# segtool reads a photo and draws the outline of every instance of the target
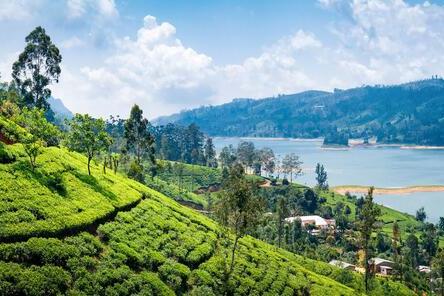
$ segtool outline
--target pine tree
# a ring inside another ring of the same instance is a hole
[[[374,188],[372,186],[368,192],[364,200],[364,202],[357,225],[358,230],[361,236],[361,242],[364,254],[364,260],[365,272],[364,277],[365,291],[368,292],[369,290],[369,280],[372,273],[369,262],[370,258],[371,248],[371,238],[373,231],[377,228],[376,224],[377,220],[381,213],[380,209],[373,201],[373,192]]]

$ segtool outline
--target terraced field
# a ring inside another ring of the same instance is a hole
[[[1,237],[0,250],[0,295],[219,295],[225,292],[230,295],[361,295],[361,275],[342,271],[327,264],[303,258],[266,244],[250,237],[241,238],[234,273],[228,278],[224,277],[223,267],[227,259],[228,246],[218,238],[223,230],[212,220],[176,202],[160,193],[112,172],[104,174],[98,166],[93,166],[93,176],[86,175],[86,159],[81,155],[57,148],[48,148],[37,160],[38,167],[35,172],[31,171],[19,145],[1,147],[6,154],[13,155],[8,163],[0,164],[1,203],[0,220]],[[379,282],[374,291],[375,295],[385,293],[392,295],[414,295],[411,291],[401,285],[386,280]]]
[[[64,149],[54,147],[45,149],[44,153],[37,158],[37,170],[31,171],[26,156],[21,148],[20,143],[12,146],[1,146],[1,150],[13,156],[14,161],[0,165],[0,241],[13,241],[25,239],[34,236],[55,236],[71,232],[76,229],[82,229],[89,226],[95,222],[110,216],[122,209],[135,204],[142,199],[141,184],[113,172],[104,175],[98,166],[93,167],[92,176],[87,175],[85,158],[77,153],[69,153]]]

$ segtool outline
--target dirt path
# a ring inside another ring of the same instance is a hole
[[[374,193],[379,195],[382,194],[407,194],[419,192],[444,192],[444,185],[429,185],[427,186],[416,186],[389,188],[375,188]],[[333,191],[340,194],[345,194],[346,192],[355,193],[367,193],[369,188],[368,186],[338,186],[332,188]]]

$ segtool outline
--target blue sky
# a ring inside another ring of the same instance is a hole
[[[0,0],[0,31],[3,41],[0,50],[0,71],[3,80],[8,80],[12,63],[24,46],[24,38],[36,25],[42,25],[63,53],[62,76],[59,84],[52,86],[54,96],[61,98],[73,112],[87,112],[97,116],[116,114],[126,116],[132,103],[140,104],[149,118],[155,117],[202,105],[223,103],[237,97],[250,97],[257,98],[312,89],[328,90],[358,86],[365,84],[385,84],[398,83],[443,74],[444,53],[444,1],[361,0],[213,1],[72,0]]]

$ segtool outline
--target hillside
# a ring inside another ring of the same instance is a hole
[[[156,119],[155,124],[162,125],[172,122],[182,125],[194,123],[201,127],[203,131],[213,136],[240,136],[305,138],[326,137],[336,138],[339,133],[351,138],[370,137],[377,137],[378,142],[393,143],[407,143],[429,145],[444,145],[444,135],[440,132],[444,127],[444,79],[430,79],[400,85],[386,86],[367,86],[345,90],[336,90],[332,93],[317,91],[309,91],[296,94],[256,100],[250,99],[236,99],[229,103],[218,106],[207,106]]]
[[[222,276],[222,266],[226,247],[220,244],[217,238],[222,229],[211,220],[159,193],[121,175],[110,172],[104,175],[99,166],[93,165],[91,178],[87,175],[86,158],[79,154],[58,148],[47,148],[39,158],[35,172],[31,171],[19,144],[1,147],[3,159],[0,169],[1,198],[0,219],[1,238],[0,251],[0,288],[2,295],[53,295],[57,294],[86,295],[169,295],[190,293],[194,295],[220,295]],[[229,282],[229,287],[239,295],[297,295],[301,294],[322,295],[353,295],[362,290],[360,275],[346,273],[323,263],[306,259],[271,246],[247,236],[241,242],[235,271]],[[413,294],[401,285],[385,281],[373,292],[406,295]],[[338,282],[345,282],[348,287]]]

